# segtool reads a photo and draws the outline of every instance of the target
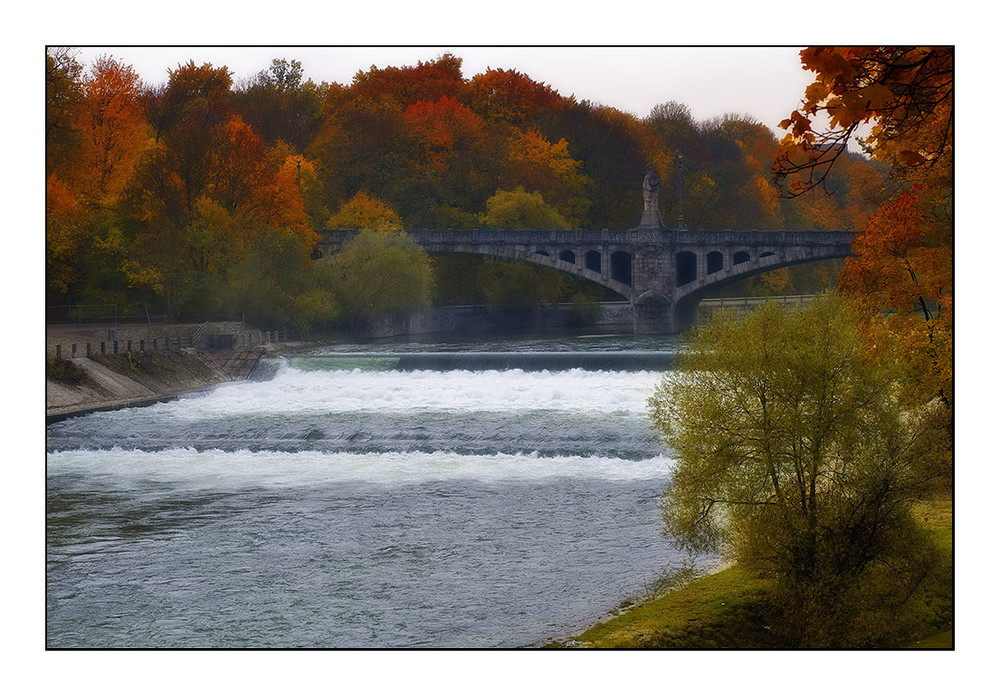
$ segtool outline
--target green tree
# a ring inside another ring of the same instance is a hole
[[[80,146],[81,137],[76,128],[83,105],[83,89],[81,83],[83,68],[76,59],[75,53],[67,47],[54,47],[46,50],[46,69],[45,78],[46,96],[45,121],[46,173],[58,172],[61,178],[66,178],[66,167],[72,165],[72,157]]]
[[[381,233],[364,229],[333,257],[335,285],[337,303],[348,320],[358,327],[383,317],[396,316],[429,307],[433,285],[433,273],[428,255],[418,243],[405,233]]]
[[[927,491],[935,476],[924,460],[934,448],[935,429],[925,425],[927,413],[907,412],[899,394],[897,361],[889,353],[873,359],[840,300],[829,295],[793,312],[770,303],[741,320],[717,319],[697,335],[675,374],[664,380],[650,400],[653,420],[676,455],[678,464],[664,499],[665,531],[691,549],[722,551],[746,567],[774,580],[779,601],[771,626],[799,645],[813,647],[865,646],[898,636],[915,616],[921,591],[933,565],[933,549],[914,524],[910,505]]]

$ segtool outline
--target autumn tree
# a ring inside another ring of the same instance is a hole
[[[100,57],[87,71],[77,64],[70,51],[57,49],[47,55],[47,149],[48,157],[46,239],[48,292],[52,304],[77,303],[113,303],[127,305],[127,282],[120,268],[126,247],[115,209],[120,194],[147,144],[148,132],[141,104],[142,83],[132,68],[105,56]]]
[[[445,96],[461,100],[465,87],[465,81],[462,75],[462,59],[447,52],[434,60],[418,62],[415,66],[377,68],[373,65],[368,72],[360,71],[354,76],[351,88],[351,96],[362,101],[391,105],[398,110],[419,102],[436,102]]]
[[[522,186],[510,191],[499,190],[486,201],[486,210],[481,217],[482,224],[491,229],[524,230],[567,230],[571,228],[569,221],[557,210],[546,202],[540,193],[526,191]]]
[[[802,106],[783,125],[789,129],[774,169],[779,180],[786,183],[792,196],[825,184],[832,170],[844,155],[848,142],[866,125],[871,131],[860,139],[868,154],[889,166],[889,197],[854,242],[855,255],[846,264],[840,280],[841,291],[858,310],[874,341],[882,331],[895,338],[909,364],[914,387],[911,393],[949,405],[952,399],[953,224],[953,49],[949,47],[812,47],[801,52],[803,67],[817,74],[814,82],[807,88]]]
[[[282,170],[282,176],[287,180],[293,180],[301,196],[309,226],[316,231],[328,227],[327,223],[331,215],[326,195],[320,180],[316,163],[302,155],[298,154],[289,146],[284,143],[280,143],[274,147],[273,152],[278,159],[283,159]]]
[[[572,226],[582,227],[588,219],[590,203],[585,192],[591,181],[582,174],[582,163],[570,156],[567,141],[563,138],[552,144],[536,129],[523,130],[512,128],[506,144],[506,154],[500,171],[499,188],[510,190],[518,187],[540,193]]]
[[[234,105],[248,124],[270,145],[277,145],[280,140],[288,144],[301,153],[314,139],[322,121],[322,111],[327,84],[318,85],[311,80],[303,80],[304,74],[300,61],[275,58],[269,67],[235,89],[233,96]]]
[[[949,239],[935,239],[934,232],[944,233],[930,222],[926,197],[922,188],[901,194],[871,217],[865,230],[854,242],[855,256],[848,258],[840,278],[840,290],[858,310],[869,331],[887,330],[897,338],[907,360],[911,395],[916,403],[939,399],[949,406],[953,399],[953,250]]]
[[[794,195],[821,185],[833,165],[842,155],[863,126],[870,125],[870,131],[861,137],[862,145],[876,158],[903,167],[926,171],[938,168],[950,170],[953,141],[953,47],[870,46],[866,47],[813,47],[801,51],[803,68],[816,74],[816,80],[807,87],[802,106],[780,125],[790,131],[782,141],[775,169],[777,180],[788,183],[790,193]]]
[[[913,518],[912,503],[933,487],[934,474],[923,462],[937,435],[928,422],[931,412],[909,410],[898,389],[898,362],[891,351],[873,356],[838,298],[829,295],[800,310],[789,310],[771,302],[742,319],[716,318],[698,334],[649,401],[653,419],[678,459],[664,501],[665,532],[692,550],[721,552],[774,583],[766,618],[774,633],[796,647],[862,647],[905,638],[922,621],[921,598],[936,568],[933,547]]]
[[[426,227],[469,227],[472,220],[468,213],[480,208],[491,191],[495,190],[497,157],[493,152],[495,146],[489,138],[481,118],[457,100],[447,95],[434,102],[420,101],[406,107],[403,117],[412,134],[415,147],[406,172],[407,187],[399,202],[404,216],[411,224]]]
[[[79,204],[73,194],[57,174],[51,173],[46,182],[45,209],[47,305],[52,306],[64,304],[75,285],[80,279],[80,268],[78,262],[78,256],[81,246],[81,232],[78,225],[79,213]]]
[[[563,97],[549,85],[537,82],[526,75],[515,70],[488,69],[482,73],[475,75],[469,82],[467,90],[469,106],[489,122],[498,123],[523,129],[527,127],[536,126],[548,114],[554,111],[563,101]]]
[[[145,117],[141,100],[144,86],[138,74],[133,68],[105,55],[96,60],[82,79],[83,101],[77,126],[81,139],[76,176],[78,189],[94,203],[107,205],[113,203],[131,175],[151,135]]]
[[[327,228],[334,230],[365,230],[385,234],[403,232],[403,221],[395,211],[384,202],[362,192],[358,192],[333,215],[327,220]]]
[[[231,107],[229,70],[190,63],[170,72],[171,80],[160,100],[159,139],[137,170],[122,206],[131,241],[125,270],[134,287],[145,288],[166,300],[171,316],[192,317],[207,314],[239,315],[249,312],[272,323],[288,308],[297,289],[294,281],[319,240],[306,213],[298,172],[287,167],[288,147],[271,148]],[[269,295],[273,307],[286,309],[268,313],[252,294],[281,286]],[[271,258],[269,269],[263,262]]]

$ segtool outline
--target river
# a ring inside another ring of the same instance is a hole
[[[232,383],[155,406],[96,413],[51,424],[47,429],[47,643],[48,647],[209,648],[351,647],[506,648],[527,646],[578,632],[688,558],[661,536],[658,502],[673,466],[648,422],[646,403],[677,347],[673,337],[594,336],[490,341],[337,345],[274,361],[271,380]]]

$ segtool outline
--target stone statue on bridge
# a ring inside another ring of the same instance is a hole
[[[653,228],[660,229],[662,226],[660,220],[658,202],[658,196],[660,180],[653,166],[649,164],[642,185],[643,199],[644,205],[642,218],[639,225],[640,228]]]

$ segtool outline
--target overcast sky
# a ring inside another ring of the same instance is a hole
[[[801,69],[797,47],[501,47],[497,48],[450,46],[404,47],[199,47],[81,47],[78,59],[85,65],[105,53],[132,65],[148,83],[166,83],[169,70],[190,60],[228,66],[236,81],[268,68],[273,57],[300,60],[307,78],[347,85],[358,71],[376,67],[414,65],[448,52],[462,58],[464,77],[470,78],[488,67],[517,70],[556,89],[562,95],[614,107],[644,118],[656,104],[671,100],[687,104],[698,121],[727,113],[748,114],[773,128],[797,106],[812,74]]]

